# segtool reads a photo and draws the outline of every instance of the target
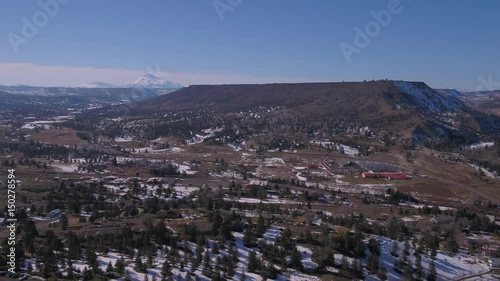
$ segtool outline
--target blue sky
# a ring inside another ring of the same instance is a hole
[[[424,81],[434,87],[453,87],[461,89],[474,89],[488,78],[500,81],[500,33],[498,16],[500,1],[491,0],[479,1],[447,0],[436,1],[424,0],[309,1],[231,0],[168,1],[164,0],[107,0],[43,0],[39,1],[3,1],[0,19],[0,84],[75,85],[95,81],[126,83],[147,72],[156,72],[157,75],[185,85],[203,83],[209,84],[314,81],[355,81],[386,78]],[[387,11],[391,16],[390,20],[369,38],[370,42],[361,48],[355,44],[355,26],[366,32],[366,26],[375,20],[371,12]],[[23,35],[23,17],[34,24],[37,16],[41,24],[31,39]],[[43,26],[43,13],[47,14],[40,3],[57,3],[58,9]],[[343,42],[359,49],[348,60],[340,47]],[[231,7],[220,17],[213,2]],[[391,13],[387,6],[399,2],[398,13]]]

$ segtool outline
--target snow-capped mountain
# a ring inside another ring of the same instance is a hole
[[[164,80],[152,74],[148,73],[142,77],[136,80],[129,84],[123,86],[126,86],[124,87],[143,88],[153,88],[174,89],[178,89],[183,87],[182,85],[176,84],[170,81]]]

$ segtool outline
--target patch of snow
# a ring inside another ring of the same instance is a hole
[[[471,145],[467,148],[472,149],[476,149],[483,148],[487,147],[494,146],[494,142],[482,142],[480,143]]]
[[[133,140],[133,138],[127,136],[125,137],[116,137],[114,140],[114,141],[119,143],[128,142],[132,142]]]

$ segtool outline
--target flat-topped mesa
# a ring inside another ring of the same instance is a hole
[[[349,120],[372,128],[389,129],[398,132],[419,142],[430,142],[436,139],[477,139],[477,133],[493,133],[498,120],[472,109],[461,100],[453,95],[439,93],[423,82],[380,80],[381,81],[348,82],[249,84],[217,85],[194,85],[160,96],[143,101],[131,109],[131,114],[138,115],[179,111],[191,111],[229,113],[249,112],[258,107],[277,108],[287,115],[294,114],[298,117],[307,117],[309,122],[324,123],[326,119]]]

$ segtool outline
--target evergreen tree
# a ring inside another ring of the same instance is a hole
[[[255,244],[255,238],[253,233],[251,227],[249,227],[245,230],[243,240],[243,245],[246,247],[253,247]]]
[[[172,268],[168,260],[166,258],[165,260],[162,267],[162,275],[168,277],[172,276]]]
[[[114,269],[112,265],[111,261],[110,261],[107,266],[106,271],[108,273],[113,272],[114,270]]]
[[[367,269],[371,274],[375,274],[378,272],[379,268],[379,256],[375,254],[373,254],[368,258],[367,265]]]
[[[436,267],[434,261],[431,261],[431,263],[429,269],[429,273],[427,277],[427,280],[430,281],[435,281],[437,280],[437,276]]]
[[[382,265],[379,269],[378,274],[377,272],[377,277],[381,280],[387,280],[387,272],[385,266]]]
[[[71,260],[72,259],[68,259],[68,264],[67,277],[69,280],[73,280],[74,276],[74,273],[73,264]],[[28,273],[32,273],[31,272],[28,267]],[[30,262],[28,266],[31,266],[31,264]]]
[[[265,233],[266,229],[265,222],[264,223],[264,219],[261,214],[258,219],[257,228],[257,236],[260,237]]]
[[[391,247],[391,249],[390,254],[395,257],[399,257],[399,243],[397,241],[393,241]]]
[[[299,251],[298,251],[296,247],[294,247],[291,254],[291,267],[295,269],[301,270],[303,266],[302,263],[301,259],[301,255]]]
[[[123,256],[115,262],[116,272],[120,274],[121,275],[123,275],[125,271],[125,268]]]
[[[67,229],[68,223],[68,219],[66,215],[67,214],[62,214],[60,217],[60,222],[62,230],[65,231]]]
[[[137,254],[135,261],[135,270],[139,272],[142,272],[144,270],[144,266],[141,258],[139,254]]]
[[[349,263],[347,257],[344,255],[343,255],[341,260],[342,268],[342,269],[347,270],[349,270]]]
[[[421,255],[419,254],[417,255],[416,256],[416,264],[415,273],[418,280],[422,280],[423,278],[424,273],[421,261]]]
[[[436,260],[435,259],[437,255],[437,250],[434,248],[432,248],[431,251],[431,256],[432,260]]]
[[[248,268],[247,268],[249,272],[255,273],[258,267],[258,262],[256,254],[254,251],[252,251],[249,253],[248,262]]]
[[[210,258],[210,254],[208,248],[205,252],[203,260],[203,265],[202,274],[208,277],[211,277],[211,271]]]

